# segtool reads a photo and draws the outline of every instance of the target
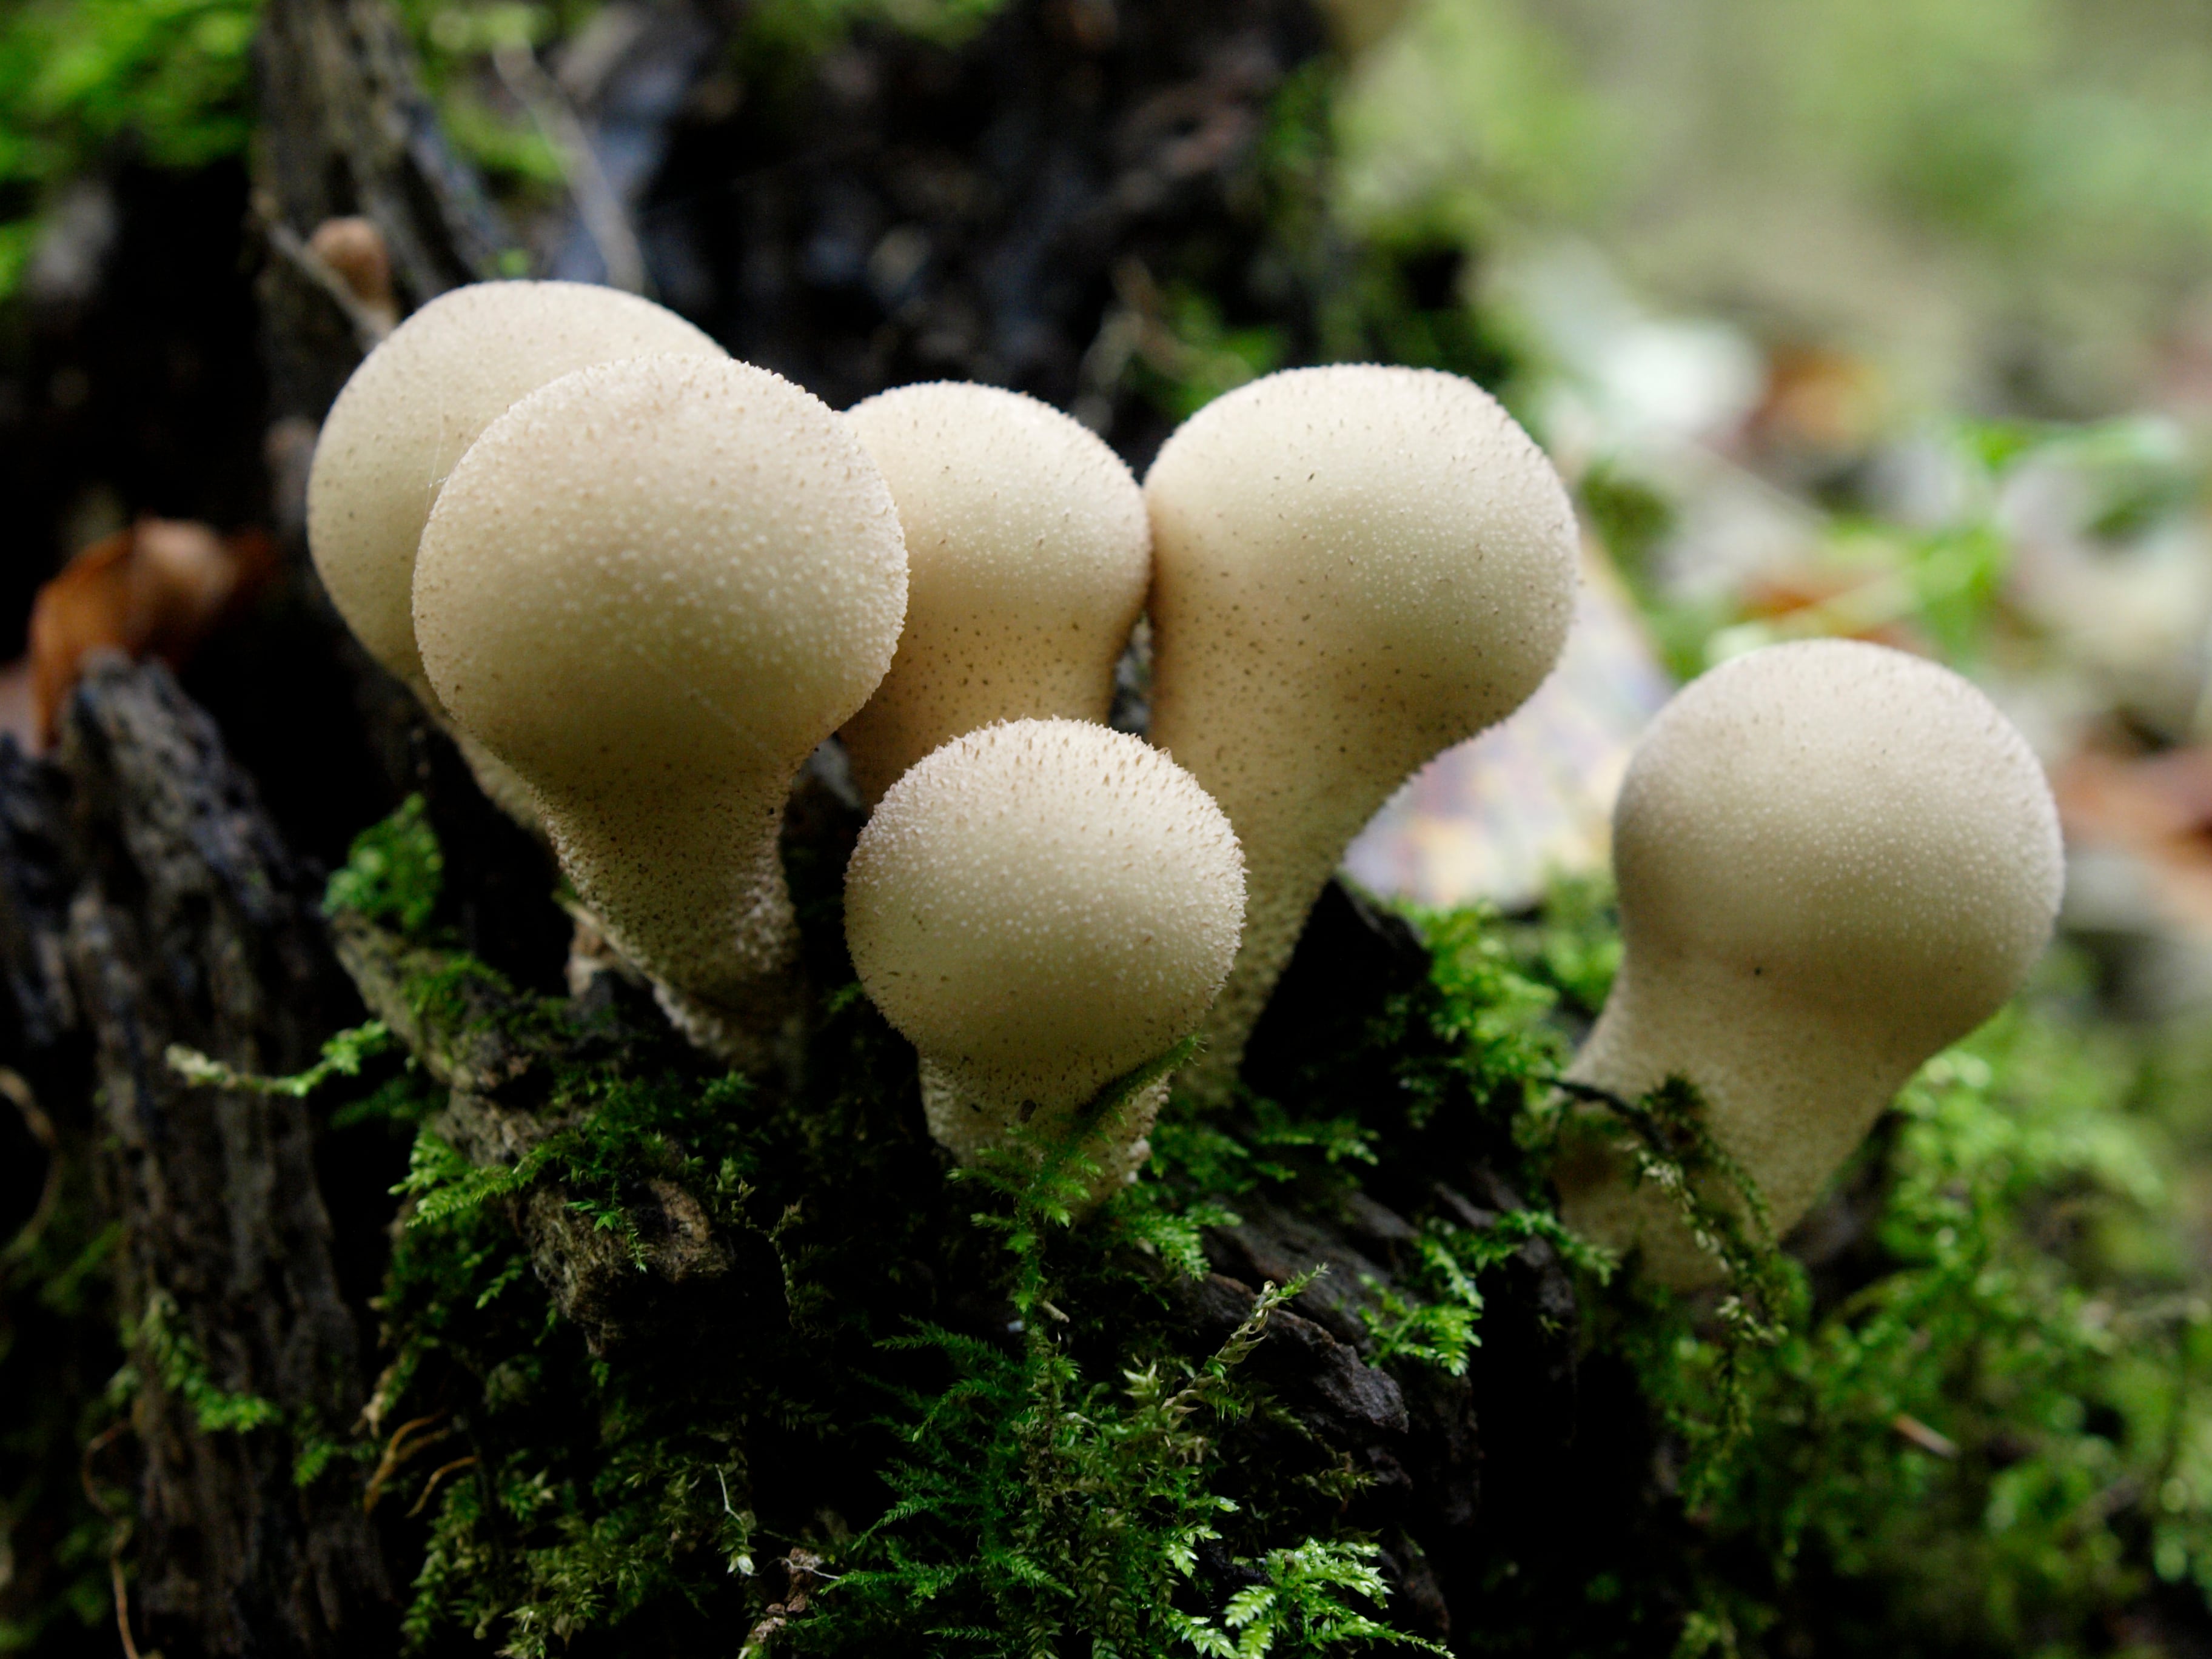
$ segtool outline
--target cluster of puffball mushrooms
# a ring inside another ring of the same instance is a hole
[[[1414,770],[1518,708],[1557,661],[1573,611],[1577,537],[1567,493],[1541,452],[1487,394],[1456,376],[1349,365],[1273,374],[1215,400],[1172,434],[1141,485],[1097,436],[1044,404],[981,385],[911,385],[839,412],[647,301],[593,286],[513,281],[456,289],[416,312],[361,365],[322,430],[309,486],[310,544],[333,601],[364,644],[454,737],[490,798],[550,843],[580,901],[691,1041],[730,1061],[752,1064],[793,1015],[796,938],[777,837],[794,775],[834,734],[871,815],[846,874],[847,941],[865,991],[915,1048],[930,1130],[957,1158],[1086,1121],[1106,1188],[1139,1168],[1169,1080],[1115,1087],[1200,1032],[1193,1086],[1221,1089],[1346,844]],[[2004,1001],[2047,939],[2062,880],[2057,819],[2039,769],[2021,737],[1977,690],[1939,666],[1869,644],[1774,646],[1707,674],[1668,707],[1636,752],[1616,815],[1625,966],[1571,1080],[1632,1098],[1677,1075],[1701,1091],[1712,1134],[1760,1184],[1778,1231],[1795,1222],[1912,1070]],[[1711,1271],[1674,1213],[1613,1154],[1589,1153],[1560,1171],[1569,1220],[1684,1285]],[[1150,743],[1108,727],[1117,661],[1142,613],[1153,637]]]

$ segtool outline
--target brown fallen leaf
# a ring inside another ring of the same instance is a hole
[[[2055,769],[2053,790],[2069,846],[2119,848],[2136,856],[2172,918],[2195,931],[2212,933],[2212,747],[2185,747],[2145,757],[2123,757],[2087,749],[2070,757]]]
[[[10,736],[25,752],[37,753],[42,747],[34,696],[31,662],[27,655],[0,668],[0,735]]]
[[[1769,351],[1766,383],[1760,402],[1745,422],[1744,439],[1755,450],[1847,454],[1863,450],[1873,438],[1886,411],[1887,392],[1872,362],[1850,353],[1802,343],[1784,343]]]
[[[88,652],[105,647],[181,666],[208,633],[267,579],[276,562],[273,544],[258,530],[224,538],[201,523],[147,518],[83,550],[37,593],[29,625],[29,657],[37,731],[43,744],[53,740],[59,713]]]

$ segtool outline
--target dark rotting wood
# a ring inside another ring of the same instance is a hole
[[[95,662],[68,708],[61,758],[85,880],[69,907],[66,945],[73,997],[93,1047],[101,1188],[121,1231],[114,1264],[117,1300],[138,1379],[129,1416],[143,1455],[135,1528],[140,1644],[171,1653],[344,1655],[387,1651],[396,1632],[392,1583],[343,1463],[303,1484],[295,1477],[298,1452],[318,1438],[345,1435],[364,1401],[360,1335],[337,1289],[306,1105],[283,1096],[189,1085],[165,1062],[168,1046],[182,1042],[246,1073],[296,1070],[356,1012],[320,927],[313,884],[260,813],[252,783],[228,762],[216,732],[162,669],[109,657]]]

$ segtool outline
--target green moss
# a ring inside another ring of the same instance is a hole
[[[798,1088],[711,1074],[683,1054],[521,997],[469,958],[419,949],[413,1003],[458,1024],[495,1018],[541,1055],[544,1138],[512,1167],[475,1167],[443,1139],[418,1075],[331,1082],[359,1096],[334,1113],[417,1126],[382,1311],[386,1356],[369,1436],[295,1433],[303,1480],[367,1466],[369,1498],[416,1566],[405,1636],[410,1653],[1100,1654],[1352,1653],[1403,1644],[1361,1474],[1317,1437],[1249,1363],[1258,1329],[1300,1285],[1277,1286],[1226,1342],[1195,1353],[1167,1287],[1206,1272],[1206,1234],[1255,1206],[1323,1212],[1365,1194],[1413,1223],[1384,1281],[1358,1287],[1368,1356],[1407,1389],[1471,1388],[1486,1443],[1481,1518],[1449,1571],[1481,1585],[1482,1628],[1455,1632],[1453,1652],[1500,1655],[1778,1654],[1820,1639],[1917,1654],[2101,1654],[2115,1609],[2212,1583],[2212,1317],[2186,1291],[2188,1255],[2140,1046],[2090,1032],[2065,986],[2039,994],[1924,1073],[1841,1184],[1855,1242],[1842,1260],[1792,1258],[1765,1237],[1758,1195],[1705,1133],[1695,1094],[1674,1085],[1640,1102],[1571,1102],[1554,1082],[1619,963],[1610,904],[1586,885],[1520,919],[1470,911],[1422,915],[1423,952],[1309,1021],[1261,1094],[1169,1108],[1143,1179],[1073,1223],[1093,1170],[1082,1146],[1021,1145],[976,1170],[951,1171],[922,1129],[911,1053],[848,983],[820,999]],[[695,1313],[643,1302],[631,1343],[594,1354],[538,1281],[516,1222],[549,1192],[647,1261],[641,1206],[670,1186],[696,1197],[732,1261]],[[1559,1223],[1546,1177],[1561,1140],[1594,1113],[1677,1200],[1730,1273],[1721,1297],[1680,1300],[1644,1285]],[[839,983],[835,892],[801,894],[810,957]],[[1477,1165],[1504,1181],[1480,1224],[1434,1194]],[[1580,1310],[1530,1297],[1537,1259],[1571,1273]],[[1546,1380],[1547,1354],[1575,1359],[1571,1396]]]
[[[325,914],[351,911],[414,939],[427,933],[442,890],[443,855],[428,821],[423,797],[414,793],[387,818],[362,832],[353,840],[346,863],[329,878],[324,903]]]
[[[182,1044],[170,1044],[164,1059],[170,1068],[192,1085],[300,1098],[307,1097],[331,1079],[358,1077],[368,1060],[390,1051],[395,1044],[392,1034],[381,1022],[373,1020],[338,1032],[324,1043],[317,1063],[301,1073],[273,1078],[242,1073]]]
[[[246,1433],[282,1422],[283,1414],[275,1403],[254,1395],[223,1390],[211,1379],[204,1353],[188,1333],[179,1327],[177,1305],[167,1291],[157,1290],[149,1296],[144,1310],[128,1336],[128,1345],[151,1363],[164,1389],[190,1407],[202,1433]],[[120,1396],[136,1387],[136,1378],[126,1370],[114,1391]]]

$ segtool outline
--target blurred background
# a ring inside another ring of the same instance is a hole
[[[2074,919],[2087,934],[2170,938],[2131,994],[2154,1003],[2195,994],[2197,930],[2212,925],[2212,580],[2200,481],[2212,419],[2212,9],[2195,0],[1331,0],[1326,44],[1296,41],[1257,70],[1269,131],[1210,133],[1188,111],[1193,142],[1238,146],[1246,223],[1205,258],[1121,257],[1081,362],[955,337],[932,304],[960,208],[890,204],[817,167],[781,204],[781,286],[721,191],[768,160],[794,85],[881,108],[852,31],[894,33],[957,60],[1002,9],[994,0],[763,0],[720,10],[527,0],[410,0],[401,8],[456,148],[483,176],[514,232],[507,266],[645,288],[833,399],[962,367],[1075,406],[1141,467],[1174,418],[1253,374],[1296,361],[1376,356],[1470,372],[1537,432],[1577,490],[1591,535],[1586,623],[1559,684],[1481,765],[1443,769],[1360,847],[1352,869],[1371,885],[1449,903],[1478,894],[1524,904],[1548,876],[1597,866],[1623,747],[1670,684],[1770,639],[1826,632],[1906,645],[1972,673],[2027,730],[2063,787],[2078,854]],[[210,526],[221,537],[280,520],[263,419],[270,404],[252,275],[264,254],[248,179],[254,131],[253,0],[12,0],[0,14],[0,636],[25,642],[33,593],[72,556],[147,515]],[[252,549],[176,545],[197,587],[178,629],[236,607],[229,585],[254,578]],[[27,662],[0,694],[10,725],[35,740],[34,688]],[[1075,33],[1115,31],[1111,0],[1060,3]]]
[[[1431,768],[1355,846],[1349,867],[1366,886],[1432,908],[1484,901],[1513,914],[1604,870],[1610,799],[1638,729],[1682,680],[1763,642],[1833,634],[1881,641],[1959,667],[2007,708],[2050,766],[2069,839],[2065,933],[2036,999],[2057,1038],[2022,1041],[2045,1140],[2029,1231],[2065,1268],[2075,1315],[2120,1285],[2170,1364],[2057,1389],[2075,1413],[2031,1453],[1991,1456],[1969,1528],[2008,1549],[2005,1601],[1944,1612],[1994,1651],[2201,1651],[2142,1609],[2212,1584],[2212,1412],[2195,1382],[2212,1346],[2212,0],[1365,0],[1223,6],[1219,42],[1147,83],[1158,8],[1109,0],[770,0],[699,6],[629,0],[402,0],[399,14],[447,139],[483,180],[506,238],[495,270],[611,281],[652,294],[840,404],[897,380],[959,374],[1023,386],[1071,408],[1141,468],[1176,419],[1246,378],[1297,362],[1375,358],[1450,368],[1493,388],[1548,448],[1577,494],[1588,538],[1583,615],[1560,672],[1513,722]],[[257,299],[288,258],[257,111],[254,0],[4,0],[0,4],[0,716],[30,748],[84,647],[113,642],[184,663],[302,843],[327,860],[385,803],[268,705],[314,669],[268,643],[315,396],[268,355]],[[368,317],[422,296],[322,251]],[[1999,1474],[2040,1456],[2057,1492],[2039,1511]]]

